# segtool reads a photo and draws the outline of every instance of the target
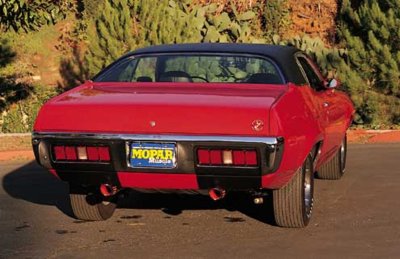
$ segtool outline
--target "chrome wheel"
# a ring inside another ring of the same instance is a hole
[[[346,162],[347,143],[347,139],[345,136],[344,138],[341,145],[340,150],[340,167],[342,174],[345,170]]]
[[[313,174],[312,165],[313,164],[308,161],[307,161],[304,166],[303,172],[304,176],[304,202],[305,214],[307,218],[310,218],[312,213],[313,203],[313,191],[314,179]]]

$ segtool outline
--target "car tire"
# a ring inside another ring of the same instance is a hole
[[[90,221],[101,221],[110,218],[113,214],[116,208],[116,201],[114,197],[107,200],[102,197],[99,193],[88,192],[82,191],[82,188],[72,187],[70,189],[70,201],[72,209],[74,216],[78,219]]]
[[[313,206],[314,182],[313,158],[309,155],[302,166],[299,168],[294,176],[288,184],[282,188],[273,191],[273,202],[275,221],[278,226],[292,228],[301,228],[307,226],[311,218]]]
[[[333,158],[328,162],[324,164],[318,169],[317,173],[317,177],[321,179],[332,180],[336,180],[340,179],[343,175],[345,171],[346,166],[347,148],[347,137],[344,137],[344,138],[340,147]]]

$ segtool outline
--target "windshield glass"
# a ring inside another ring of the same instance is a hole
[[[98,76],[94,81],[99,82],[187,82],[240,83],[271,84],[284,84],[282,78],[276,66],[268,59],[258,57],[223,55],[181,55],[169,55],[128,57],[114,64]]]

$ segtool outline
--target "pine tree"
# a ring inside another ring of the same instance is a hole
[[[350,67],[354,72],[348,72],[346,77],[351,78],[359,76],[362,78],[363,84],[358,80],[358,84],[350,85],[350,91],[361,116],[364,123],[371,123],[386,122],[383,120],[390,120],[385,123],[399,123],[400,119],[400,44],[400,1],[396,0],[365,0],[356,8],[352,7],[350,0],[343,0],[340,12],[339,29],[338,33],[340,38],[348,50],[348,59]]]
[[[101,10],[92,23],[92,27],[89,26],[88,36],[89,44],[89,48],[85,60],[91,75],[95,74],[107,65],[118,58],[123,54],[135,47],[134,35],[132,30],[133,26],[130,12],[131,0],[105,0],[99,10]]]

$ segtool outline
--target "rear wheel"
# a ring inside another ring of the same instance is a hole
[[[302,166],[288,184],[283,188],[273,191],[273,200],[274,212],[276,224],[282,227],[299,228],[307,226],[311,217],[313,205],[314,183],[314,179],[313,162],[310,154]]]
[[[341,178],[345,171],[346,164],[347,148],[347,139],[345,136],[340,147],[333,158],[328,162],[321,166],[317,172],[317,174],[318,178],[323,179],[332,180],[336,180]]]
[[[115,211],[116,205],[116,198],[112,197],[108,199],[103,198],[100,193],[79,187],[75,186],[70,186],[70,196],[71,206],[74,214],[76,218],[83,220],[94,221],[98,221],[105,220],[111,217]]]

